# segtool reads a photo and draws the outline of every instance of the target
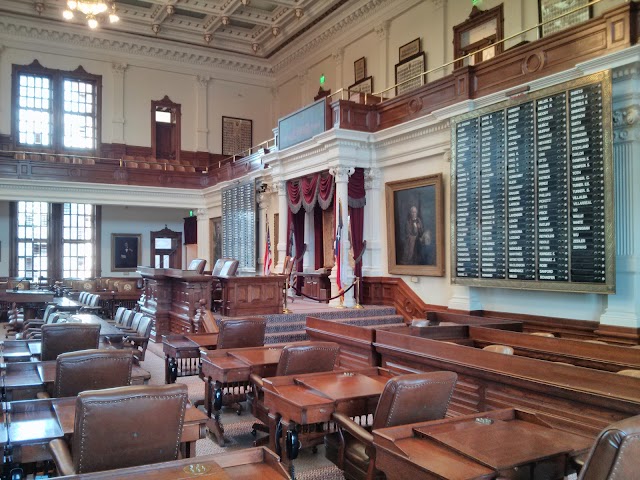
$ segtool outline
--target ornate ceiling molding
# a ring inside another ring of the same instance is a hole
[[[267,61],[258,59],[196,46],[190,48],[173,44],[169,41],[155,40],[150,41],[121,32],[114,33],[106,31],[94,32],[79,32],[70,30],[69,27],[40,19],[37,22],[11,15],[3,15],[0,19],[0,38],[6,36],[8,40],[26,39],[65,45],[72,48],[92,48],[107,52],[113,52],[130,55],[135,55],[158,60],[176,62],[200,67],[217,68],[233,72],[266,77],[272,76],[272,70]]]

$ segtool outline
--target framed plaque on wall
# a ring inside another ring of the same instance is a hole
[[[424,84],[424,76],[417,77],[418,74],[424,73],[426,65],[425,52],[421,52],[395,65],[395,81],[397,85],[396,90],[396,95],[400,95],[412,90]]]
[[[361,57],[361,58],[355,61],[354,64],[354,78],[356,83],[360,81],[366,77],[366,62],[365,57]]]
[[[251,148],[252,144],[252,120],[222,116],[222,155],[235,155]]]
[[[543,24],[540,28],[542,37],[546,36],[564,29],[568,27],[585,21],[591,18],[592,7],[588,6],[591,0],[574,0],[569,2],[557,0],[538,0],[540,20]],[[585,6],[581,10],[579,6]]]
[[[359,81],[348,87],[349,92],[352,93],[357,92],[370,94],[373,90],[373,80],[372,76],[369,76],[360,81]]]
[[[416,39],[406,44],[399,47],[399,62],[406,60],[406,59],[415,55],[421,51],[420,44],[420,38],[416,38]]]

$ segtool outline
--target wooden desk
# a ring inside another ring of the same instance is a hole
[[[64,479],[85,480],[168,480],[196,478],[210,480],[254,480],[258,479],[263,480],[289,479],[291,478],[280,463],[276,455],[268,449],[262,447],[197,457],[193,459],[183,459],[175,461],[107,471],[60,477]]]
[[[210,431],[216,438],[220,446],[224,446],[224,429],[220,421],[219,413],[222,406],[246,400],[246,393],[251,389],[250,376],[254,372],[262,377],[275,375],[276,370],[283,346],[262,347],[224,350],[217,350],[201,352],[201,375],[205,382],[205,403],[210,420],[207,425]],[[218,403],[214,400],[218,398]]]
[[[233,317],[282,313],[283,292],[285,281],[285,275],[256,276],[258,275],[240,275],[238,276],[221,276],[213,277],[220,281],[222,288],[222,300],[221,313],[226,316]]]
[[[269,409],[270,425],[270,447],[277,453],[281,452],[284,440],[276,438],[277,426],[280,422],[283,431],[296,429],[298,425],[306,425],[329,422],[334,412],[339,412],[352,417],[371,414],[375,412],[379,398],[387,381],[393,376],[386,370],[374,367],[363,369],[266,378],[264,380],[264,404]],[[295,459],[283,454],[281,457],[284,463]]]
[[[0,355],[2,358],[2,362],[15,362],[30,361],[33,356],[39,356],[41,352],[41,345],[40,340],[31,340],[27,341],[23,340],[6,340],[4,341],[0,341]]]
[[[593,369],[561,364],[519,356],[511,356],[507,358],[503,355],[466,346],[379,330],[374,345],[381,358],[382,365],[396,374],[449,370],[458,373],[458,379],[448,411],[454,415],[467,414],[510,406],[542,415],[553,415],[550,424],[576,433],[594,436],[605,427],[611,423],[640,413],[640,379]]]
[[[587,452],[594,439],[553,428],[537,416],[514,409],[498,410],[437,421],[373,430],[376,453],[376,468],[383,471],[389,480],[403,480],[408,478],[465,480],[494,478],[498,476],[522,480],[538,478],[562,479],[565,474],[569,457]],[[490,419],[485,423],[476,422],[476,418]]]
[[[56,306],[56,310],[59,311],[72,312],[77,313],[83,306],[82,304],[74,300],[67,297],[55,297],[52,303]]]
[[[19,463],[30,463],[38,461],[52,460],[47,445],[50,440],[73,434],[75,417],[76,397],[61,398],[10,402],[11,412],[9,431],[11,442],[14,446],[14,460]],[[195,441],[205,437],[205,428],[207,417],[200,411],[188,404],[185,414],[183,427],[181,448],[184,456],[188,457],[195,452]],[[7,431],[3,412],[1,419],[0,432],[0,449],[7,443]]]
[[[305,295],[318,299],[325,303],[329,303],[329,299],[331,292],[331,286],[329,276],[327,273],[313,272],[300,272],[296,275],[303,278],[302,291]]]
[[[169,384],[174,383],[178,377],[200,375],[200,348],[215,349],[217,342],[218,334],[206,334],[168,335],[162,335],[163,352],[165,356],[165,383]]]
[[[16,303],[16,305],[23,307],[25,321],[36,317],[36,312],[38,308],[42,308],[45,304],[53,301],[54,297],[53,292],[45,290],[2,290],[0,293],[0,302],[5,302],[8,304]]]
[[[52,393],[53,387],[56,377],[56,360],[41,362],[16,362],[0,364],[0,370],[3,377],[6,395],[6,401],[14,401],[35,399],[38,392],[46,391]],[[146,384],[150,378],[150,373],[142,368],[138,365],[132,365],[131,384]]]
[[[96,324],[100,325],[100,336],[107,336],[111,335],[116,336],[124,336],[123,332],[97,315],[93,314],[75,314],[70,316],[68,321],[65,323],[75,323],[92,324]]]

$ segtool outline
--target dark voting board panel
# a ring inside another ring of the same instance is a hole
[[[614,241],[611,103],[611,77],[608,71],[518,97],[503,103],[457,117],[452,122],[452,191],[451,214],[452,238],[452,282],[460,285],[583,292],[615,293],[615,245]]]

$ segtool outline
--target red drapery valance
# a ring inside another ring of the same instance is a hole
[[[334,193],[334,184],[333,177],[327,172],[322,172],[298,179],[291,180],[287,182],[287,193],[289,208],[293,214],[297,214],[303,206],[306,212],[312,212],[317,202],[324,211],[331,206]]]

